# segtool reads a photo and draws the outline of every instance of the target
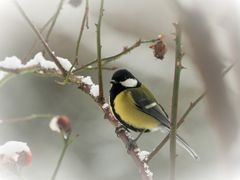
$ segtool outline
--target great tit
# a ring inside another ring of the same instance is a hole
[[[125,69],[122,69],[115,72],[112,77],[111,81],[110,81],[112,85],[110,91],[110,103],[112,111],[115,116],[126,129],[135,131],[140,133],[153,131],[160,130],[165,133],[170,133],[170,122],[169,118],[167,114],[163,108],[157,101],[152,94],[135,76]],[[176,142],[188,152],[194,159],[198,160],[199,156],[195,152],[178,134],[176,137]]]

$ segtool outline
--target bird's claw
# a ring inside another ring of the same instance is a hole
[[[127,150],[128,154],[129,152],[137,147],[136,140],[134,139],[129,139],[129,141],[126,145]]]
[[[123,131],[128,131],[129,132],[125,126],[121,125],[117,127],[116,126],[115,132],[119,138],[119,134]]]

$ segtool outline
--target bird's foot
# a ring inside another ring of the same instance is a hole
[[[137,146],[136,141],[137,143],[137,139],[129,139],[128,143],[126,145],[127,150],[128,154],[131,150],[134,150]]]
[[[137,139],[131,139],[131,137],[129,137],[129,140],[126,145],[127,151],[128,153],[132,150],[136,148],[137,144],[136,145]],[[128,133],[130,132],[125,126],[121,125],[117,127],[116,126],[115,132],[119,138],[120,133],[124,132],[122,131],[127,131]]]
[[[125,131],[129,132],[129,131],[125,126],[121,125],[117,127],[116,126],[115,132],[119,138],[119,134],[123,131]]]

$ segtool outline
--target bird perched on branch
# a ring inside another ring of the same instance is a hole
[[[126,129],[129,129],[140,133],[134,141],[135,141],[145,132],[160,130],[165,133],[170,133],[170,122],[169,118],[167,114],[163,108],[156,100],[153,95],[135,76],[125,69],[122,69],[115,72],[112,77],[111,82],[112,86],[110,90],[110,103],[112,111],[115,116],[121,123]],[[194,159],[198,160],[200,158],[193,149],[178,135],[176,135],[176,142],[188,152]]]

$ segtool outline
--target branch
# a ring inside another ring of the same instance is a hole
[[[105,64],[118,59],[124,55],[126,55],[126,54],[131,52],[134,49],[138,47],[143,44],[149,43],[153,43],[159,40],[158,37],[157,39],[147,40],[145,41],[139,40],[133,44],[133,45],[129,47],[125,47],[121,52],[113,56],[108,57],[104,58],[103,57],[101,61],[103,65],[104,64]],[[89,67],[91,68],[91,64],[92,65],[98,62],[97,58],[96,60],[94,60],[73,71],[73,73],[75,73]]]
[[[109,67],[107,66],[103,66],[102,64],[102,70],[106,70],[111,71],[118,69],[118,67],[116,66]],[[91,66],[86,69],[87,70],[95,70],[99,68],[96,66]]]
[[[175,23],[174,25],[176,29],[176,46],[175,63],[174,82],[173,88],[172,103],[171,119],[170,126],[170,180],[175,180],[176,158],[176,139],[177,121],[178,101],[179,88],[180,80],[180,75],[182,67],[181,61],[182,59],[181,37],[181,30],[179,24]]]
[[[57,9],[52,21],[51,25],[47,33],[45,41],[46,41],[47,44],[49,42],[49,38],[52,31],[54,27],[58,17],[59,17],[60,12],[62,8],[63,4],[65,0],[60,0],[60,2]]]
[[[169,137],[170,134],[168,134],[161,142],[154,150],[150,153],[145,161],[146,163],[150,163],[149,162],[160,150],[166,143],[168,141]]]
[[[67,139],[64,139],[64,145],[60,156],[58,160],[57,165],[55,169],[51,178],[51,180],[55,180],[61,164],[67,149],[71,143],[69,136]]]
[[[25,13],[17,1],[18,0],[15,0],[15,3],[19,11],[24,18],[28,23],[32,29],[36,34],[41,41],[48,53],[62,73],[64,77],[68,74],[67,73],[66,71],[62,66],[57,58],[54,54],[53,52],[45,41],[43,37],[39,31],[36,27],[31,21]]]
[[[4,78],[0,80],[0,85],[1,85],[5,82],[16,76],[17,74],[34,73],[34,72],[40,75],[44,76],[44,75],[57,77],[62,77],[62,73],[59,71],[54,70],[56,69],[48,69],[44,68],[39,65],[33,65],[35,66],[23,67],[14,69],[10,68],[0,67],[0,71],[8,73]]]
[[[101,25],[103,14],[104,8],[103,10],[104,0],[101,0],[100,10],[99,11],[99,15],[98,24],[96,24],[97,31],[96,29],[97,37],[97,52],[98,68],[98,75],[99,91],[99,101],[103,101],[104,96],[103,87],[102,71],[101,52],[102,48],[101,41]]]
[[[86,0],[85,9],[84,15],[82,21],[79,34],[76,47],[75,54],[75,60],[74,64],[79,64],[79,51],[80,43],[83,33],[85,25],[86,24],[87,29],[88,27],[88,20],[89,4],[89,0]]]
[[[22,59],[27,60],[30,55],[30,53],[31,55],[36,46],[38,42],[38,37],[34,42],[29,50],[26,54],[24,58]],[[40,28],[39,32],[42,34],[43,32],[51,22],[53,19],[55,15],[55,14],[51,17],[50,17],[48,21]]]
[[[11,73],[16,74],[28,73],[33,72],[39,69],[41,67],[37,65],[35,66],[34,64],[34,66],[19,68],[15,68],[17,69],[2,67],[0,65],[0,71]]]
[[[15,123],[28,121],[36,119],[46,119],[48,120],[55,116],[56,115],[48,114],[32,114],[32,115],[24,117],[11,119],[5,120],[1,120],[0,124],[1,123]]]

